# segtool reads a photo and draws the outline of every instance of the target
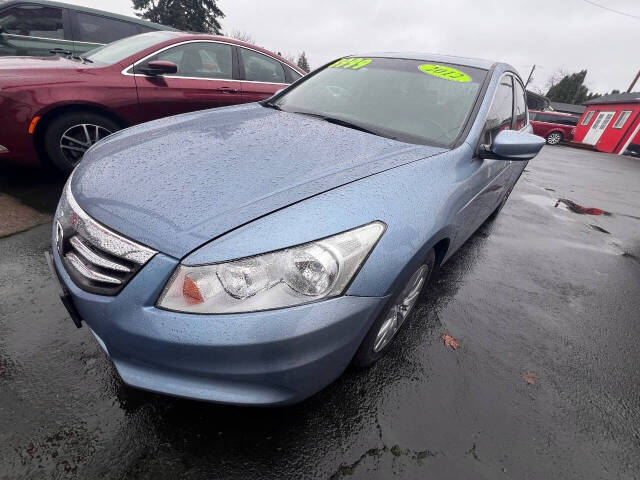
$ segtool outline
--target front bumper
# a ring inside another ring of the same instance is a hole
[[[40,163],[34,141],[33,136],[28,133],[29,125],[34,115],[34,109],[29,105],[15,101],[0,95],[0,165],[5,164],[32,166],[40,165]]]
[[[349,364],[367,330],[388,298],[346,296],[296,307],[247,314],[207,315],[184,314],[157,309],[154,305],[164,285],[176,266],[176,260],[158,253],[130,282],[118,295],[111,297],[92,294],[79,289],[64,270],[58,253],[54,248],[53,256],[58,275],[68,290],[78,311],[112,360],[124,382],[138,388],[187,398],[233,404],[260,405],[282,405],[298,402],[320,390],[337,378]]]

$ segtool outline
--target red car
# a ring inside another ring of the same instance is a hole
[[[569,114],[552,111],[538,111],[530,110],[530,122],[533,128],[533,133],[546,139],[548,145],[555,145],[563,141],[569,141],[573,140],[573,136],[579,117]]]
[[[304,75],[304,71],[285,59],[265,49],[227,38],[168,31],[157,31],[126,38],[88,52],[85,56],[72,55],[49,57],[5,57],[0,59],[0,164],[9,162],[36,165],[42,160],[49,160],[63,171],[71,171],[88,147],[105,136],[125,127],[166,116],[203,109],[263,100]]]

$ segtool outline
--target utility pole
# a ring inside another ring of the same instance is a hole
[[[528,84],[530,81],[532,77],[534,71],[536,67],[535,63],[534,65],[533,65],[526,83],[525,84],[525,89],[527,88]]]
[[[629,87],[627,91],[627,93],[631,92],[636,83],[640,77],[640,70],[639,70],[634,79]]]

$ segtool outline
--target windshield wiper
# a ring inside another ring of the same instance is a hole
[[[379,132],[370,129],[356,123],[350,122],[350,121],[321,114],[312,113],[299,111],[292,112],[310,116],[315,117],[328,122],[331,123],[349,128],[379,136],[383,136],[387,137],[387,135],[384,135]]]
[[[271,108],[280,111],[282,110],[281,107],[273,103],[269,102],[262,102],[262,105],[268,108]]]
[[[81,56],[76,54],[72,55],[71,54],[71,58],[77,59],[83,61],[83,63],[94,63],[93,61],[86,57]]]
[[[64,55],[68,56],[72,55],[72,52],[68,50],[65,50],[61,48],[55,48],[49,50],[50,53]]]

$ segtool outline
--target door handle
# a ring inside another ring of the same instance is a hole
[[[223,93],[227,94],[232,93],[237,93],[238,91],[238,89],[230,87],[221,87],[217,90]]]

